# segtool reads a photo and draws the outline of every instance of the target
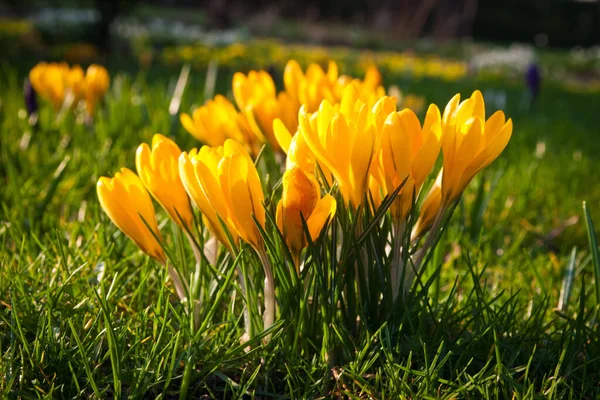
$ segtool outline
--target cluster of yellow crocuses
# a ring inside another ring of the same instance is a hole
[[[93,115],[98,103],[103,97],[108,89],[110,81],[109,74],[103,66],[95,64],[90,65],[85,72],[79,65],[69,66],[66,62],[56,63],[39,62],[29,73],[29,79],[34,90],[43,98],[51,102],[56,112],[65,107],[74,106],[82,102],[88,115]]]
[[[195,219],[192,204],[196,206],[211,234],[233,255],[239,252],[240,241],[252,247],[263,264],[265,276],[263,317],[265,329],[274,323],[276,311],[275,282],[262,231],[278,228],[298,272],[301,268],[303,251],[307,244],[317,240],[342,203],[351,221],[366,208],[377,209],[384,199],[393,200],[389,209],[393,230],[390,275],[394,298],[409,290],[425,251],[435,242],[443,218],[453,207],[475,174],[494,160],[506,147],[512,132],[512,123],[501,110],[486,119],[484,100],[479,90],[461,103],[459,94],[452,98],[442,113],[434,103],[428,107],[423,124],[411,109],[397,110],[396,98],[385,95],[378,77],[371,70],[363,81],[339,75],[334,63],[325,71],[313,65],[305,72],[293,61],[287,64],[284,75],[285,90],[277,95],[272,78],[264,71],[236,74],[233,79],[233,92],[239,111],[224,97],[218,96],[194,112],[193,117],[183,114],[181,120],[186,128],[206,145],[183,153],[173,141],[159,134],[155,135],[150,146],[143,144],[138,147],[135,162],[138,175],[124,168],[112,178],[100,177],[97,187],[100,203],[112,221],[145,252],[163,264],[167,260],[149,192],[170,216],[188,235],[192,235]],[[274,219],[276,227],[267,223],[263,183],[252,158],[265,145],[288,155],[281,181],[282,194],[269,193],[270,200],[279,198]],[[434,184],[422,202],[417,200],[442,151],[443,165]],[[407,233],[411,247],[427,234],[426,242],[417,250],[403,248]],[[179,277],[172,276],[179,293],[189,285]],[[415,204],[421,204],[418,220],[409,225]],[[403,252],[410,251],[411,268],[405,267]]]
[[[243,144],[255,156],[265,143],[269,143],[275,151],[281,151],[281,146],[273,125],[274,119],[279,119],[289,132],[296,132],[298,125],[298,112],[302,106],[310,113],[317,111],[322,101],[326,100],[333,104],[339,103],[346,87],[353,85],[367,103],[372,105],[386,93],[381,84],[381,75],[375,67],[368,68],[365,78],[361,80],[339,74],[337,65],[331,61],[326,72],[317,64],[310,64],[304,73],[297,61],[290,60],[284,70],[284,90],[277,93],[273,79],[266,71],[250,71],[247,75],[240,72],[233,75],[232,88],[237,109],[226,97],[219,95],[194,111],[191,116],[185,113],[181,114],[181,122],[186,130],[203,143],[214,146],[223,144],[227,138],[232,138]]]

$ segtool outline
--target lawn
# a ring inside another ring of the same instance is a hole
[[[522,82],[502,78],[442,80],[385,72],[384,83],[421,96],[442,109],[456,92],[467,98],[475,88],[483,91],[489,113],[500,107],[515,124],[508,148],[468,186],[422,276],[409,297],[385,312],[357,313],[356,323],[344,326],[335,311],[309,307],[319,282],[297,298],[280,286],[278,319],[272,329],[243,343],[243,302],[233,275],[232,258],[223,253],[217,266],[202,272],[204,292],[200,330],[191,321],[188,305],[180,303],[165,268],[145,255],[103,214],[95,191],[99,176],[111,176],[123,166],[133,169],[137,144],[150,142],[155,132],[169,136],[185,151],[200,145],[168,111],[180,68],[155,67],[142,70],[126,65],[109,65],[111,86],[91,126],[67,113],[59,123],[51,106],[41,100],[38,126],[29,125],[22,94],[23,80],[32,65],[14,63],[0,67],[1,218],[0,231],[0,392],[9,398],[198,398],[203,395],[220,398],[326,398],[338,396],[356,398],[597,398],[600,394],[600,300],[582,204],[586,200],[592,219],[600,226],[600,176],[597,172],[600,143],[597,126],[599,94],[569,91],[556,82],[546,84],[538,101],[531,106]],[[159,226],[178,265],[193,266],[193,255],[180,230],[156,204]],[[181,100],[180,112],[188,112],[203,103],[205,70],[193,69]],[[271,206],[281,195],[269,148],[258,164]],[[231,69],[219,69],[215,91],[231,97]],[[382,233],[389,222],[385,216],[382,227],[373,228],[364,244],[387,239]],[[256,260],[246,250],[241,258],[249,269]],[[273,71],[277,85],[282,86],[282,70]],[[263,282],[259,268],[255,283]]]

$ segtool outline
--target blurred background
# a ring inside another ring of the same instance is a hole
[[[284,45],[307,45],[310,61],[323,61],[330,57],[344,60],[344,49],[364,49],[358,57],[346,55],[349,73],[353,64],[370,59],[392,69],[410,69],[411,73],[430,75],[435,66],[415,66],[405,61],[414,55],[429,56],[460,63],[446,77],[467,74],[479,76],[499,74],[523,78],[534,65],[550,79],[585,89],[596,88],[600,77],[600,0],[594,0],[382,0],[322,0],[249,1],[245,0],[127,0],[119,1],[97,0],[80,1],[0,0],[0,32],[1,58],[11,60],[64,59],[73,63],[106,62],[129,64],[133,60],[146,67],[155,64],[165,65],[188,62],[201,67],[211,60],[234,67],[276,67],[290,56],[300,57],[292,51],[302,52],[302,48],[284,49]],[[404,55],[404,60],[380,60],[382,51]]]

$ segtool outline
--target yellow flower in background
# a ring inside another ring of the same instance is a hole
[[[302,220],[304,219],[312,241],[316,240],[328,219],[334,216],[336,209],[336,203],[334,198],[328,194],[321,198],[319,186],[313,175],[305,172],[302,168],[295,166],[285,171],[282,179],[283,185],[283,193],[277,207],[276,219],[277,224],[292,255],[297,268],[299,268],[299,259],[302,249],[306,246],[307,242]]]
[[[405,109],[399,112],[395,112],[389,115],[383,127],[381,142],[381,168],[385,181],[385,186],[388,193],[392,192],[406,180],[404,185],[398,194],[391,208],[392,215],[398,220],[404,221],[407,217],[412,208],[413,196],[418,195],[421,187],[434,165],[438,157],[441,144],[441,118],[439,110],[435,105],[430,105],[422,128],[416,114],[411,109]]]
[[[277,98],[279,109],[279,118],[287,129],[290,131],[295,132],[297,131],[298,123],[298,113],[300,106],[287,92],[283,91],[278,94]]]
[[[30,71],[29,78],[33,88],[41,97],[51,102],[56,110],[60,109],[64,103],[66,92],[69,89],[67,79],[69,72],[69,66],[65,63],[52,63],[40,62]]]
[[[272,77],[265,71],[251,71],[246,75],[237,71],[233,78],[233,91],[236,102],[241,112],[245,117],[251,130],[261,143],[269,142],[277,152],[281,150],[274,135],[273,126],[273,121],[282,115],[280,101],[278,98]],[[280,96],[285,106],[287,98]],[[289,115],[285,120],[290,120]]]
[[[87,69],[85,77],[85,91],[86,109],[90,116],[94,114],[98,101],[103,98],[107,91],[110,83],[109,75],[106,69],[102,66],[96,64],[92,64]]]
[[[75,104],[82,99],[87,90],[86,85],[86,77],[83,70],[78,64],[72,67],[64,69],[64,74],[65,86],[67,89],[67,95],[73,95],[72,103]]]
[[[336,90],[336,97],[341,98],[345,89],[349,85],[354,85],[359,93],[361,99],[370,106],[372,106],[384,96],[386,95],[385,88],[381,85],[382,79],[380,71],[372,64],[367,67],[364,80],[356,79],[346,75],[341,76],[338,80]]]
[[[178,159],[182,152],[173,141],[160,134],[155,134],[152,141],[152,149],[145,142],[139,146],[136,153],[136,168],[142,182],[148,190],[161,205],[169,215],[171,219],[183,227],[191,228],[193,224],[193,214],[189,200],[179,174]]]
[[[497,111],[486,122],[484,100],[480,91],[475,91],[469,99],[460,102],[460,95],[454,96],[446,106],[443,116],[443,127],[442,148],[443,156],[442,199],[444,205],[448,205],[459,196],[475,175],[497,158],[507,145],[512,133],[513,124],[511,119],[506,120],[503,111]]]
[[[298,109],[301,105],[305,106],[308,112],[315,112],[319,107],[322,100],[327,100],[332,103],[337,103],[336,90],[336,86],[338,78],[338,69],[336,64],[332,60],[329,64],[327,73],[317,64],[309,64],[305,74],[295,60],[290,60],[286,65],[284,72],[284,84],[285,90],[297,105]]]
[[[189,153],[183,152],[179,158],[179,172],[184,187],[188,195],[201,212],[205,224],[218,240],[227,247],[230,248],[230,244],[217,215],[217,212],[204,192],[199,180],[196,175],[196,171],[193,161],[199,158],[197,149],[192,149]],[[235,230],[231,229],[230,232],[234,241],[237,240],[237,235]],[[201,149],[209,150],[210,148],[205,146]]]
[[[330,60],[326,73],[318,64],[309,64],[305,74],[295,60],[289,60],[284,70],[284,83],[285,91],[296,104],[298,108],[303,104],[309,113],[317,111],[322,101],[327,99],[332,105],[340,102],[348,85],[355,85],[361,99],[370,106],[374,105],[380,98],[386,94],[381,82],[381,74],[374,65],[370,65],[367,69],[363,80],[346,75],[340,76],[337,64]]]
[[[301,103],[300,96],[300,89],[303,84],[304,79],[304,74],[300,66],[296,60],[289,60],[286,64],[284,70],[283,78],[285,91],[289,94],[291,98],[299,107]]]
[[[418,219],[413,228],[411,235],[411,241],[416,240],[423,236],[432,225],[437,216],[441,206],[442,194],[442,182],[443,168],[439,173],[433,185],[421,205]]]
[[[154,210],[150,196],[139,177],[129,169],[123,167],[120,172],[116,173],[114,178],[102,177],[97,181],[97,194],[101,207],[115,225],[132,240],[144,252],[162,263],[166,262],[166,257],[156,237],[162,240],[158,227]]]
[[[233,77],[232,88],[235,100],[240,110],[245,110],[247,106],[254,104],[266,98],[276,98],[276,92],[275,85],[271,76],[266,71],[260,70],[262,71],[251,71],[246,75],[240,72],[236,72]]]
[[[277,99],[265,97],[258,101],[251,103],[242,110],[250,128],[255,135],[259,138],[261,143],[269,143],[276,152],[281,150],[275,137],[273,127],[273,121],[280,116],[280,106]]]
[[[87,112],[92,115],[98,102],[105,94],[109,85],[109,77],[108,73],[104,67],[94,64],[89,67],[85,73],[82,68],[78,65],[71,67],[65,62],[59,63],[49,63],[41,62],[34,67],[30,72],[29,77],[33,88],[39,95],[52,103],[56,111],[60,110],[64,104],[70,106],[74,106],[80,101],[85,100]]]
[[[193,136],[200,141],[210,146],[222,146],[226,139],[231,138],[242,143],[250,143],[256,140],[250,130],[246,122],[227,98],[221,95],[217,95],[213,100],[209,100],[206,104],[194,110],[191,117],[188,113],[181,113],[180,120],[185,129]]]

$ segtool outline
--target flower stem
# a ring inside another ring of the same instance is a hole
[[[175,288],[177,294],[181,302],[185,302],[187,298],[187,294],[189,291],[189,287],[187,283],[181,279],[179,274],[177,270],[176,270],[174,266],[169,264],[168,267],[168,273],[171,280]]]
[[[241,267],[238,264],[237,270],[240,288],[243,296],[246,303],[243,310],[245,334],[248,341],[252,336],[252,327],[250,315],[249,302],[246,283],[245,277]]]
[[[195,270],[192,276],[191,283],[192,290],[191,295],[193,306],[193,324],[195,332],[200,326],[200,312],[202,304],[204,285],[202,285],[202,256],[199,249],[191,235],[186,232],[186,237],[187,237],[191,247],[196,261],[195,266]]]
[[[445,206],[440,208],[433,222],[426,240],[424,244],[415,254],[413,258],[413,267],[410,272],[412,275],[412,280],[420,269],[424,258],[428,251],[431,246],[435,244],[438,240],[440,236],[440,225],[442,221],[448,207]],[[412,285],[412,281],[410,284]]]
[[[395,302],[399,293],[401,281],[406,283],[407,275],[404,261],[402,255],[402,243],[406,225],[404,221],[396,220],[393,228],[394,232],[392,254],[391,271],[390,271],[393,301]]]
[[[257,250],[257,253],[263,265],[265,275],[264,286],[264,312],[263,316],[264,330],[268,329],[273,325],[275,318],[276,304],[275,291],[274,278],[271,264],[265,251],[263,248]],[[268,342],[270,339],[270,334],[264,339]]]

